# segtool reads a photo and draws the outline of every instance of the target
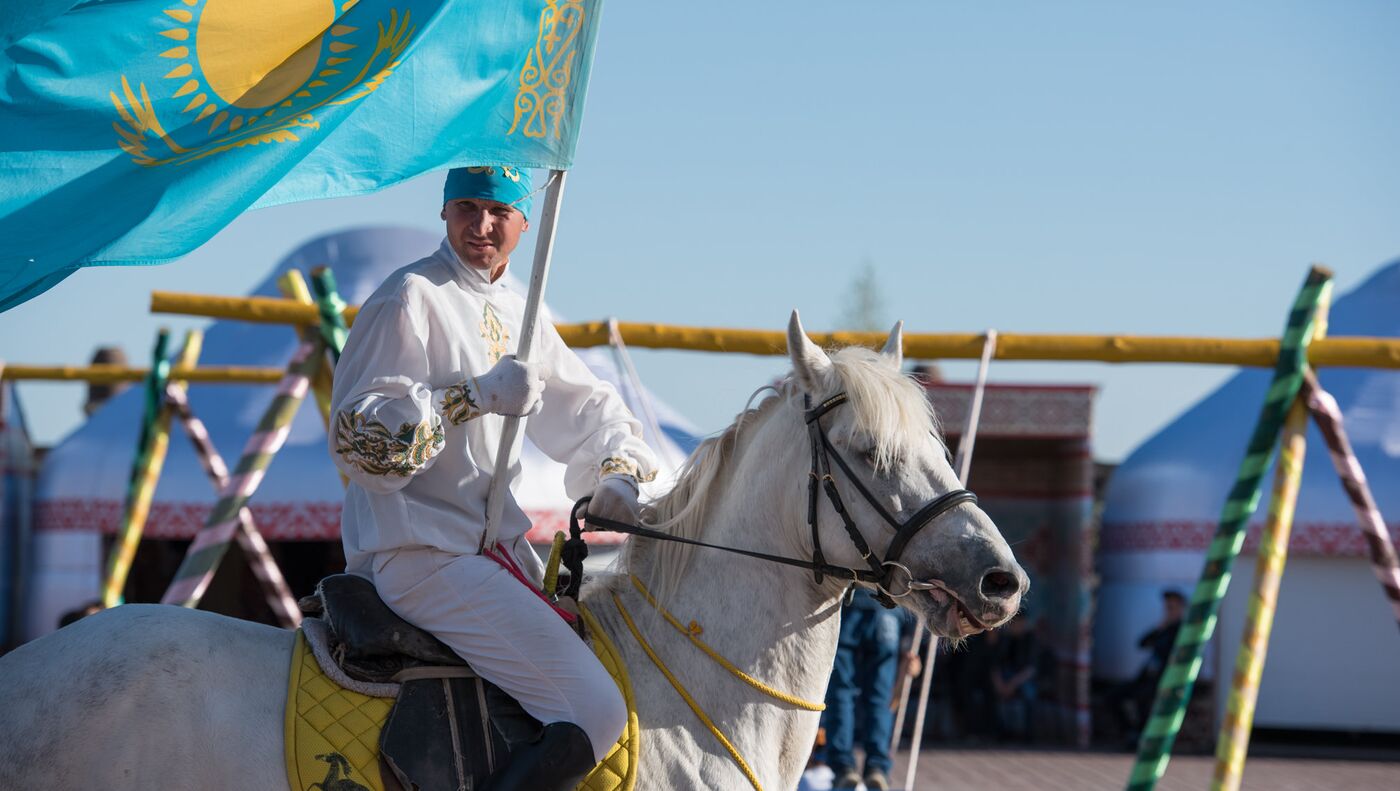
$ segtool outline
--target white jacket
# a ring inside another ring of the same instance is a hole
[[[408,547],[429,547],[452,553],[476,554],[484,528],[486,503],[504,418],[471,408],[471,378],[489,370],[502,355],[515,352],[525,301],[480,270],[463,264],[445,239],[434,254],[393,273],[360,309],[335,372],[329,445],[334,462],[350,479],[341,523],[348,570],[363,568],[372,554]],[[564,343],[551,323],[541,320],[532,356],[549,371],[540,413],[526,421],[525,435],[550,457],[567,465],[565,488],[571,498],[589,495],[606,465],[608,472],[627,471],[646,481],[656,474],[656,460],[642,439],[642,429],[611,384],[599,380]],[[530,528],[530,522],[512,496],[507,499],[498,539],[510,546]],[[508,471],[512,486],[520,479],[519,462]]]

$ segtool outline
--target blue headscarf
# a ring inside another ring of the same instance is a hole
[[[532,203],[532,180],[529,170],[510,166],[495,165],[454,168],[448,172],[444,186],[443,203],[463,199],[485,199],[507,204],[518,210],[528,219]]]

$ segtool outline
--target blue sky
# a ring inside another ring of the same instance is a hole
[[[602,318],[777,329],[797,306],[812,329],[833,329],[856,271],[867,260],[875,267],[888,319],[903,318],[909,331],[1107,332],[1255,337],[1276,335],[1309,263],[1327,263],[1343,291],[1400,254],[1400,53],[1400,3],[1095,3],[775,2],[645,3],[612,1],[605,12],[582,135],[562,217],[549,298],[557,312],[574,319]],[[0,359],[18,363],[80,363],[101,342],[118,342],[142,361],[157,327],[199,323],[147,313],[150,289],[243,294],[301,240],[367,222],[436,228],[440,176],[429,176],[373,196],[286,206],[249,213],[180,263],[146,269],[87,270],[0,318]],[[1097,384],[1095,449],[1100,458],[1117,459],[1229,374],[1227,368],[996,363],[991,380]],[[647,383],[706,431],[725,426],[750,392],[783,368],[779,359],[638,350],[634,356]],[[21,391],[36,438],[49,443],[78,424],[81,393],[72,385],[25,385]],[[945,365],[951,377],[971,377],[970,363]],[[528,244],[515,258],[520,271],[530,263]]]

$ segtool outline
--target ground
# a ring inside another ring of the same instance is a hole
[[[1076,752],[1014,750],[926,749],[920,757],[917,791],[1079,791],[1122,791],[1133,760],[1128,753]],[[1263,791],[1393,791],[1400,788],[1400,762],[1345,759],[1300,759],[1252,756],[1246,766],[1242,788]],[[1212,756],[1180,756],[1172,759],[1167,774],[1157,787],[1160,791],[1200,791],[1209,787],[1213,768]],[[900,754],[892,780],[902,784],[906,754]],[[811,784],[813,791],[829,787],[829,780]]]

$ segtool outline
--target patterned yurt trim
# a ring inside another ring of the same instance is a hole
[[[250,509],[262,535],[273,541],[339,540],[342,504],[333,502],[275,501],[252,503]],[[36,519],[49,531],[94,531],[109,535],[116,534],[123,509],[123,501],[110,498],[56,498],[39,503]],[[208,502],[157,502],[151,507],[142,536],[152,539],[189,540],[205,522],[212,508]],[[526,538],[533,543],[548,543],[556,531],[568,531],[569,511],[560,509],[526,509],[526,513],[533,525]],[[590,543],[608,544],[620,542],[624,536],[597,532],[588,536]]]

